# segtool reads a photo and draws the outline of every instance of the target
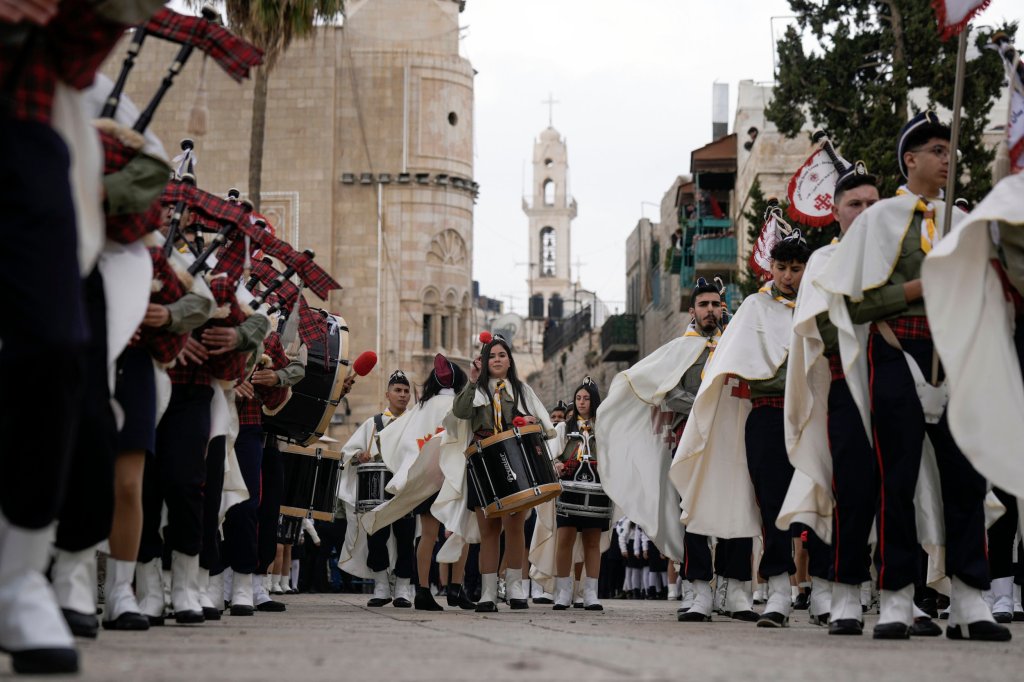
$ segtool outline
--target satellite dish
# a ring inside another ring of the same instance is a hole
[[[492,322],[491,327],[492,333],[499,334],[511,343],[518,332],[524,326],[524,321],[522,317],[515,313],[508,313],[498,317]]]

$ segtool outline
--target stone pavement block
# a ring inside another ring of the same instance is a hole
[[[828,637],[826,629],[808,624],[806,612],[795,612],[789,628],[771,631],[718,616],[709,624],[676,623],[676,602],[606,600],[603,614],[574,609],[561,612],[533,605],[526,611],[512,611],[501,604],[499,613],[483,615],[450,609],[437,613],[384,607],[372,609],[365,606],[367,595],[295,595],[281,598],[289,604],[286,613],[224,619],[201,626],[170,625],[143,633],[101,632],[96,641],[80,641],[84,673],[72,679],[81,681],[140,680],[157,682],[177,680],[241,682],[311,680],[386,682],[444,680],[454,682],[583,682],[611,680],[680,680],[723,681],[846,680],[874,682],[885,680],[1016,680],[1024,664],[1024,627],[1013,625],[1015,640],[1002,644],[952,642],[943,638],[877,643],[867,635],[860,637]],[[0,679],[7,679],[8,663],[0,661]],[[867,633],[878,617],[868,616]]]

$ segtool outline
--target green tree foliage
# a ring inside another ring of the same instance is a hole
[[[774,98],[766,114],[790,138],[800,135],[806,115],[814,126],[828,130],[847,159],[861,159],[880,177],[882,196],[890,196],[903,181],[898,171],[895,147],[899,129],[918,110],[908,93],[921,88],[929,105],[952,109],[957,40],[940,41],[933,8],[921,0],[789,0],[797,21],[778,43],[778,70]],[[984,147],[982,137],[989,113],[1004,81],[1003,68],[996,53],[983,48],[990,32],[982,30],[973,38],[982,55],[967,64],[959,148],[963,154],[957,195],[977,203],[991,188],[990,166],[995,152]],[[1017,25],[997,27],[1013,36]],[[814,40],[814,50],[804,50],[807,40]]]

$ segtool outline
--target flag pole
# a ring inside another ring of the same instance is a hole
[[[968,35],[970,27],[968,24],[959,34],[954,93],[953,100],[953,115],[951,126],[949,169],[945,193],[945,204],[944,217],[940,237],[949,231],[955,197],[956,181],[958,173],[958,151],[964,84],[964,74],[966,66],[966,52]]]

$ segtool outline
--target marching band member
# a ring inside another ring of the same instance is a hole
[[[360,523],[350,523],[347,530],[345,557],[339,561],[339,567],[355,575],[374,578],[374,593],[366,605],[379,608],[393,601],[389,575],[393,567],[396,578],[394,607],[407,608],[412,606],[410,585],[413,567],[413,548],[415,529],[415,517],[404,517],[368,536]],[[396,370],[389,378],[385,397],[388,403],[387,409],[365,421],[342,448],[342,477],[339,486],[339,495],[345,503],[350,518],[356,519],[355,509],[358,483],[358,464],[374,461],[383,461],[379,437],[388,426],[404,414],[411,398],[411,384],[402,370]],[[394,552],[389,551],[389,541],[393,535]]]
[[[468,380],[464,371],[441,354],[436,354],[434,366],[424,385],[421,400],[380,434],[381,459],[395,474],[387,488],[394,496],[375,509],[363,515],[360,521],[365,531],[372,534],[411,513],[418,517],[421,531],[416,553],[418,585],[415,592],[414,605],[417,610],[443,611],[431,593],[429,579],[433,550],[441,526],[430,511],[444,479],[438,461],[442,419],[449,413],[456,394],[463,389]],[[468,547],[454,564],[451,582],[447,585],[448,605],[473,610],[476,606],[466,595],[462,585]]]
[[[682,569],[694,592],[693,604],[681,606],[677,619],[683,622],[709,622],[713,605],[711,581],[717,572],[718,580],[733,583],[727,610],[733,618],[744,620],[757,619],[749,601],[752,543],[748,537],[719,538],[713,564],[710,538],[689,528],[684,533],[677,514],[681,497],[668,476],[674,446],[688,419],[708,363],[720,340],[725,304],[718,288],[701,278],[691,292],[689,312],[692,320],[685,333],[615,377],[601,409],[597,437],[607,444],[601,479],[606,491],[637,523],[647,528],[656,545],[669,557],[683,560]]]
[[[1020,415],[1024,413],[1024,394],[1020,369],[1024,364],[1024,316],[1021,295],[1024,290],[1024,247],[1024,218],[1020,198],[1024,185],[1024,172],[1002,179],[984,200],[927,255],[922,266],[922,285],[928,298],[927,315],[934,342],[942,359],[950,389],[947,417],[950,429],[964,455],[979,472],[999,487],[995,491],[1008,510],[1006,515],[989,528],[989,558],[992,572],[993,616],[999,623],[1013,620],[1014,607],[1012,553],[1019,508],[1014,496],[1024,498],[1024,469],[1005,444],[1021,442],[1024,437]],[[983,394],[986,410],[976,407]]]
[[[995,622],[981,592],[990,586],[985,551],[985,479],[971,466],[950,434],[943,389],[930,384],[925,376],[932,373],[934,346],[925,310],[921,279],[922,262],[941,236],[944,202],[939,198],[948,173],[950,131],[933,112],[922,112],[906,123],[897,141],[898,162],[907,182],[895,197],[880,201],[862,214],[836,249],[820,279],[823,289],[846,298],[851,324],[846,325],[833,315],[831,320],[840,330],[840,344],[856,337],[851,325],[871,324],[867,350],[873,435],[881,478],[878,532],[879,585],[881,592],[880,617],[873,634],[877,638],[907,638],[913,621],[913,589],[920,570],[914,500],[926,431],[931,441],[942,484],[946,572],[952,579],[951,610],[947,637],[1008,641],[1011,632]],[[930,302],[954,293],[934,290]]]
[[[510,346],[501,336],[495,335],[486,342],[480,356],[474,360],[467,385],[455,399],[443,442],[442,465],[446,480],[432,509],[454,534],[446,543],[459,551],[463,540],[472,541],[478,532],[480,540],[479,567],[482,579],[482,594],[476,608],[477,612],[497,612],[497,577],[501,533],[504,529],[507,560],[506,580],[510,608],[515,609],[529,608],[521,582],[525,551],[524,525],[526,513],[512,513],[499,518],[486,518],[474,485],[467,485],[468,465],[464,454],[465,446],[508,429],[518,417],[526,424],[540,423],[547,439],[555,434],[546,409],[529,386],[519,379]],[[454,506],[475,512],[475,518],[465,518]]]
[[[811,615],[813,621],[830,618],[829,634],[860,634],[862,627],[860,584],[871,579],[865,553],[877,502],[877,476],[872,448],[867,435],[869,424],[866,384],[855,371],[849,380],[844,372],[836,327],[829,320],[829,298],[819,290],[817,279],[836,249],[838,243],[816,250],[808,262],[797,298],[786,383],[785,418],[790,460],[796,470],[778,525],[787,528],[795,521],[806,522],[817,537],[832,541],[831,561],[835,584],[829,585],[826,565],[825,574],[812,568]],[[833,214],[840,227],[840,240],[858,216],[879,200],[876,180],[860,162],[842,171],[833,192]],[[786,513],[791,499],[809,489],[812,503],[801,507],[802,514]],[[832,599],[825,603],[821,600],[832,592]]]
[[[585,572],[583,600],[585,610],[599,611],[604,609],[598,598],[598,584],[600,567],[601,535],[610,529],[610,519],[585,517],[556,513],[555,596],[554,610],[563,610],[569,608],[573,595],[573,577],[571,573],[577,535],[581,536]],[[574,409],[571,417],[556,426],[556,445],[555,470],[561,480],[572,480],[580,467],[589,467],[589,480],[593,480],[597,465],[597,444],[594,434],[596,420],[595,415],[601,402],[600,394],[595,383],[587,376],[574,393]]]
[[[0,78],[5,83],[4,105],[0,110],[0,139],[4,145],[3,222],[0,231],[4,246],[0,260],[0,299],[7,313],[0,325],[0,440],[0,467],[3,471],[0,501],[0,648],[11,654],[15,672],[53,673],[78,671],[78,656],[52,590],[42,575],[48,556],[53,524],[65,494],[84,383],[85,346],[89,339],[84,303],[84,276],[92,271],[103,242],[101,186],[102,151],[79,92],[87,87],[128,24],[148,18],[162,3],[64,1],[7,6],[0,20],[6,37],[0,48]],[[49,439],[45,448],[33,447],[31,439],[45,433]],[[46,254],[45,267],[39,267],[40,254]],[[53,423],[52,414],[65,416]],[[92,333],[103,336],[104,326]]]
[[[787,626],[791,602],[790,577],[795,571],[789,534],[774,525],[794,471],[786,455],[782,414],[786,365],[795,296],[810,252],[798,230],[793,230],[771,250],[773,280],[747,299],[736,312],[709,362],[669,473],[682,497],[684,522],[692,532],[720,538],[751,538],[763,534],[765,545],[758,572],[768,581],[769,593],[766,609],[756,623],[761,627]],[[744,611],[749,610],[748,584],[729,593],[744,592]]]

